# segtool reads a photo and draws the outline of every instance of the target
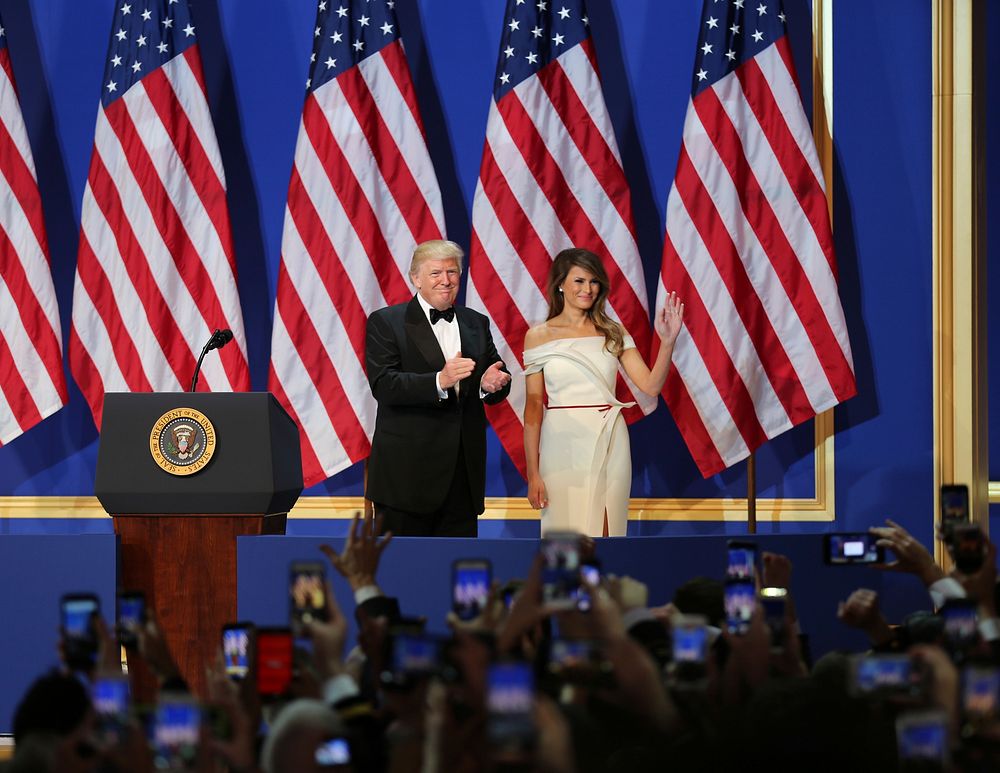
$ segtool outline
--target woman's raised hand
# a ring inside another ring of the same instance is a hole
[[[680,300],[676,292],[671,291],[667,297],[666,302],[657,314],[654,325],[657,333],[664,342],[673,343],[679,334],[682,326],[684,310],[684,305]]]

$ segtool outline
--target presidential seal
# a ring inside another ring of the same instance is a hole
[[[157,465],[170,474],[184,476],[193,474],[204,468],[212,458],[216,445],[216,435],[213,425],[205,415],[193,408],[177,408],[163,414],[155,423],[150,434],[150,452]]]

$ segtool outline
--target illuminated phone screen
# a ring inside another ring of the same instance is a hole
[[[489,595],[491,576],[489,565],[485,563],[459,563],[454,564],[453,572],[452,609],[461,620],[470,620],[479,616],[485,608]]]
[[[259,630],[257,637],[257,684],[259,694],[263,696],[276,696],[284,694],[287,690],[292,679],[293,643],[290,631],[275,631]]]
[[[223,632],[223,650],[225,667],[227,675],[235,679],[241,679],[247,676],[250,667],[249,658],[249,631],[244,628],[226,628]]]

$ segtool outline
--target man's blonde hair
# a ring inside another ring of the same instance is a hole
[[[461,247],[455,242],[446,240],[431,240],[419,244],[414,250],[411,261],[409,272],[410,277],[416,276],[421,265],[430,260],[438,260],[455,259],[460,272],[462,271],[464,253]]]

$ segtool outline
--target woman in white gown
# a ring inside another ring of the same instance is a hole
[[[634,403],[621,403],[614,394],[619,363],[636,387],[651,396],[658,395],[666,379],[675,340],[681,328],[684,306],[672,292],[653,325],[661,342],[651,370],[621,325],[608,317],[604,309],[609,290],[608,276],[599,258],[588,250],[573,248],[558,253],[550,270],[547,285],[549,308],[547,321],[527,331],[524,344],[526,391],[524,434],[530,504],[541,511],[542,532],[575,531],[594,536],[625,536],[631,479],[631,460],[627,427],[620,411]]]

